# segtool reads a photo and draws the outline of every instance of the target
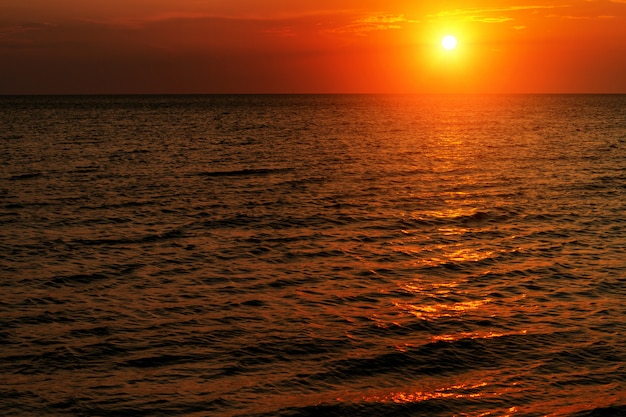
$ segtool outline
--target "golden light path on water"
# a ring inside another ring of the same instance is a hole
[[[519,247],[503,249],[489,249],[480,245],[471,247],[462,237],[484,227],[480,224],[485,208],[482,201],[477,201],[470,193],[463,191],[454,191],[447,196],[445,209],[426,211],[422,210],[411,218],[417,221],[434,222],[466,218],[469,224],[462,227],[439,226],[436,231],[442,236],[459,238],[452,243],[425,245],[409,248],[405,241],[394,249],[400,252],[420,255],[413,265],[417,267],[437,268],[446,265],[475,263],[524,250]],[[505,317],[510,315],[510,307],[527,299],[526,292],[519,292],[505,300],[494,304],[494,297],[470,294],[459,288],[473,277],[456,278],[446,281],[431,282],[418,275],[414,280],[405,283],[402,287],[405,292],[428,296],[419,304],[401,301],[393,303],[399,312],[431,323],[444,318],[457,317],[462,320],[465,315],[479,316],[487,320],[493,317]],[[383,392],[379,391],[351,399],[349,395],[337,398],[339,402],[350,401],[408,404],[446,398],[487,400],[523,390],[517,383],[505,386],[498,383],[498,372],[487,371],[466,376],[471,382],[437,388]],[[482,143],[465,140],[467,133],[453,127],[438,138],[439,144],[436,157],[439,161],[433,172],[444,174],[456,171],[471,164],[481,164],[475,157],[481,153]],[[394,346],[401,352],[408,352],[430,343],[445,343],[469,340],[493,339],[548,333],[552,331],[551,326],[538,322],[526,324],[526,328],[509,331],[502,329],[441,334],[414,342],[405,342]],[[598,395],[597,390],[590,394],[582,387],[572,388],[572,395],[587,398],[588,403],[601,408],[621,399],[615,395]],[[564,406],[556,400],[546,408],[554,410],[548,417],[565,416],[585,408],[580,406]],[[481,179],[461,174],[449,178],[458,189],[472,189]],[[496,415],[510,417],[520,413],[532,413],[532,409],[512,406],[507,409],[495,411]],[[547,261],[529,260],[525,265],[515,265],[516,269],[533,269],[550,266],[553,262]],[[542,307],[536,303],[524,306],[525,312],[530,315],[539,315]],[[456,39],[447,36],[442,42],[445,49],[451,50],[456,47]],[[482,411],[462,413],[466,417],[486,417],[495,413]],[[491,207],[503,207],[509,204],[506,200],[489,200]],[[480,275],[488,275],[499,270],[500,266],[485,267]],[[466,301],[455,301],[461,295],[467,295],[478,299]],[[519,237],[512,234],[503,239],[510,242]],[[607,385],[607,389],[615,389],[618,385],[614,383]],[[401,230],[410,239],[412,232],[408,230]],[[403,326],[399,320],[392,325]],[[380,324],[385,327],[390,324]]]

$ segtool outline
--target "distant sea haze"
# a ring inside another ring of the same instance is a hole
[[[117,416],[479,416],[626,416],[626,95],[430,95],[222,95],[218,96],[0,96],[0,414],[5,416],[54,415]]]

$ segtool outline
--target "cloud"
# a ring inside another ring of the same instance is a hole
[[[26,22],[24,23],[2,26],[0,26],[0,48],[15,50],[26,49],[43,45],[50,45],[53,43],[49,35],[56,29],[56,25],[39,22]]]
[[[171,13],[165,13],[132,18],[118,18],[105,21],[92,21],[96,24],[101,24],[127,27],[136,29],[153,24],[177,20],[194,20],[215,17],[207,14],[178,12],[173,12]]]
[[[285,22],[300,21],[333,16],[341,16],[354,15],[354,10],[314,10],[299,12],[286,12],[269,14],[251,13],[188,12],[170,12],[154,14],[148,14],[138,17],[134,17],[114,18],[100,21],[92,20],[92,23],[106,24],[138,28],[145,26],[173,21],[219,20],[237,22],[237,21],[248,22]]]
[[[406,18],[404,14],[377,14],[354,20],[350,23],[341,27],[332,30],[332,32],[339,33],[349,33],[364,36],[369,32],[378,31],[397,30],[403,28],[403,24],[412,23],[418,23],[418,21]]]
[[[526,6],[514,6],[495,8],[478,8],[456,9],[448,11],[444,11],[434,14],[425,16],[432,21],[442,19],[454,19],[463,21],[487,23],[500,23],[515,20],[513,17],[505,15],[502,13],[512,12],[535,11],[543,9],[552,9],[569,7],[571,6],[530,5]],[[497,16],[493,16],[493,14],[498,14]]]
[[[53,27],[53,25],[47,23],[35,22],[26,22],[20,24],[8,26],[0,27],[0,35],[6,35],[19,34],[28,32],[45,30],[49,28]]]
[[[585,6],[576,7],[571,5],[533,5],[487,8],[477,8],[457,9],[444,11],[434,14],[427,15],[427,19],[431,21],[450,20],[469,22],[492,23],[500,23],[518,20],[521,12],[530,12],[534,15],[538,15],[540,10],[551,10],[540,17],[550,19],[577,20],[604,20],[615,19],[619,16],[610,13],[617,13],[617,3],[626,4],[626,0],[612,0],[609,2],[614,4],[613,10],[605,8],[598,8],[598,2],[592,1],[585,2]],[[518,25],[513,28],[520,30],[518,28],[525,25]],[[559,9],[567,12],[564,13],[559,12]]]
[[[371,23],[375,24],[394,23],[407,22],[407,20],[403,14],[398,15],[381,15],[371,16],[355,21],[358,23],[370,24]]]
[[[554,18],[568,20],[582,20],[611,19],[615,19],[616,17],[617,16],[609,15],[591,15],[587,16],[581,15],[582,16],[568,15],[558,15],[552,14],[545,17],[550,18]]]
[[[501,23],[514,20],[513,18],[505,16],[491,17],[481,17],[475,16],[477,17],[473,17],[472,21],[476,22],[491,23]]]
[[[324,10],[320,9],[300,12],[267,14],[241,13],[230,14],[175,12],[146,15],[139,17],[112,18],[105,20],[91,20],[85,22],[95,27],[126,31],[141,36],[145,33],[151,33],[153,37],[163,39],[162,34],[176,32],[175,38],[180,40],[204,37],[203,45],[215,44],[232,45],[244,43],[249,45],[261,43],[265,39],[306,39],[309,43],[320,36],[336,33],[350,33],[360,35],[373,31],[399,29],[402,22],[409,22],[403,15],[381,14],[363,18],[355,18],[359,14],[353,10]],[[169,44],[173,41],[163,40],[162,44]]]

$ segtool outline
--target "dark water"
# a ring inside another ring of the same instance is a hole
[[[171,96],[167,97],[0,97],[0,415],[158,416],[626,416],[626,96]]]

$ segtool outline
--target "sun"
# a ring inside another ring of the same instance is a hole
[[[449,51],[455,49],[457,45],[457,41],[456,37],[451,35],[447,35],[442,39],[441,44],[443,48]]]

